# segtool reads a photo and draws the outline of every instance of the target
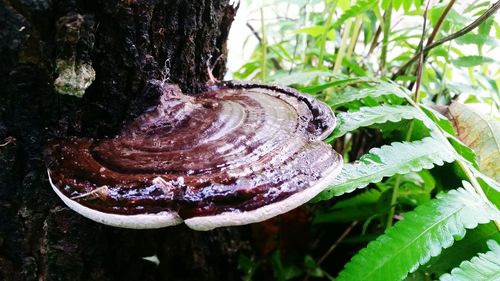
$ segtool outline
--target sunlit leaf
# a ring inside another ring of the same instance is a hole
[[[423,271],[429,274],[435,274],[438,276],[450,272],[453,268],[458,266],[462,261],[470,259],[478,253],[487,251],[488,249],[486,241],[490,239],[500,242],[500,233],[494,223],[490,222],[489,224],[480,225],[476,228],[468,231],[463,239],[454,243],[452,247],[446,249],[438,256],[433,258],[426,264],[419,269],[419,271]]]
[[[419,111],[410,106],[380,105],[382,106],[370,107],[363,107],[359,110],[354,112],[342,112],[337,114],[337,120],[338,122],[336,127],[329,139],[335,139],[349,132],[351,132],[361,127],[366,127],[378,123],[393,122],[397,122],[403,119],[419,119],[429,123],[431,121]]]
[[[378,0],[358,0],[355,5],[352,6],[341,15],[337,21],[333,23],[333,28],[337,28],[341,26],[346,21],[351,18],[355,17],[363,13],[374,6],[378,4]]]
[[[490,63],[494,63],[496,61],[492,58],[483,56],[476,55],[473,55],[469,56],[462,56],[456,59],[451,60],[451,61],[455,66],[462,67],[471,67]]]
[[[476,194],[461,188],[457,190],[452,190],[445,194],[440,194],[434,199],[418,207],[414,211],[406,213],[404,219],[397,223],[374,241],[370,242],[368,246],[355,255],[338,276],[337,281],[348,280],[402,280],[408,273],[413,272],[422,264],[428,262],[430,258],[439,255],[443,249],[451,246],[457,240],[465,236],[466,230],[474,228],[479,224],[483,224],[500,217],[499,211],[489,203],[485,202]]]
[[[431,137],[427,137],[420,141],[408,142],[397,142],[377,148],[371,149],[368,154],[362,156],[359,161],[351,164],[345,164],[340,174],[333,181],[329,187],[315,198],[315,201],[326,200],[366,186],[370,183],[379,182],[385,177],[391,176],[397,174],[404,174],[413,171],[419,171],[423,169],[429,169],[437,165],[442,165],[446,162],[450,162],[454,160],[454,155],[444,144]]]
[[[490,251],[480,254],[469,261],[465,261],[458,267],[453,269],[450,274],[446,274],[440,277],[440,281],[468,281],[472,280],[477,281],[489,281],[500,280],[500,246],[495,240],[489,240],[488,244]]]
[[[395,95],[402,98],[406,98],[408,96],[407,92],[400,87],[394,84],[387,82],[375,82],[377,83],[370,84],[360,88],[348,87],[338,92],[333,92],[331,96],[327,97],[326,101],[330,106],[335,107],[342,105],[349,102],[362,99],[368,97],[377,97],[391,95]]]
[[[319,36],[323,33],[324,27],[322,26],[311,26],[302,28],[296,30],[295,33],[302,33],[307,34],[313,37],[315,37]]]

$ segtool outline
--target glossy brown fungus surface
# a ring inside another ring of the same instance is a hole
[[[335,124],[335,118],[327,105],[292,89],[271,85],[252,84],[237,82],[225,82],[210,86],[206,92],[190,96],[183,94],[177,86],[154,80],[149,86],[159,93],[151,104],[147,106],[114,137],[102,139],[78,138],[51,140],[47,150],[47,165],[53,185],[65,196],[88,208],[104,213],[125,215],[152,214],[166,211],[177,213],[183,219],[202,216],[210,216],[230,212],[238,213],[257,209],[284,199],[309,188],[341,165],[341,157],[328,145],[321,141],[331,133]]]

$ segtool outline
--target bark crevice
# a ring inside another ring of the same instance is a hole
[[[97,1],[6,0],[0,2],[0,143],[10,136],[16,141],[0,147],[0,280],[235,280],[238,274],[236,264],[239,250],[248,248],[248,241],[240,228],[229,228],[200,233],[191,231],[184,226],[155,230],[132,230],[113,228],[89,221],[64,206],[50,188],[45,170],[43,154],[47,139],[57,137],[76,136],[99,137],[112,135],[121,128],[131,106],[150,79],[162,79],[165,75],[165,65],[169,66],[168,80],[178,84],[187,93],[198,92],[207,80],[206,61],[210,55],[217,56],[226,52],[225,44],[231,23],[237,9],[226,0],[157,0]],[[85,91],[83,98],[57,93],[54,82],[65,68],[79,69],[80,64],[90,64],[95,72],[95,79]],[[225,71],[225,57],[214,70],[214,75],[221,79]],[[141,257],[157,255],[160,261],[159,267]]]

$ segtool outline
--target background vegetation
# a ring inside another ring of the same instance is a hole
[[[333,108],[338,118],[338,126],[327,140],[335,149],[343,154],[346,164],[340,176],[308,206],[273,221],[262,224],[257,232],[275,233],[273,242],[258,238],[254,248],[240,255],[239,265],[245,280],[258,280],[272,273],[276,280],[305,280],[319,278],[334,280],[500,280],[500,184],[500,128],[498,116],[500,73],[499,62],[500,24],[494,13],[500,8],[500,2],[485,1],[361,0],[295,0],[291,1],[268,1],[255,11],[259,18],[248,21],[248,25],[259,42],[250,59],[233,76],[237,79],[250,79],[289,85],[323,100]]]

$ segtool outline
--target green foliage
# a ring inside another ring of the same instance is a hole
[[[380,182],[383,178],[397,174],[402,174],[432,168],[435,164],[442,165],[446,162],[450,162],[454,160],[454,156],[450,152],[442,143],[431,137],[419,141],[411,142],[397,142],[370,150],[368,154],[363,155],[357,163],[349,164],[345,164],[339,176],[335,178],[330,187],[317,196],[315,200],[327,200],[331,198],[366,186],[370,183]]]
[[[346,0],[297,0],[292,3],[280,0],[274,9],[280,19],[260,27],[266,37],[265,44],[257,47],[251,58],[233,77],[240,79],[259,79],[265,71],[265,80],[292,86],[327,103],[336,114],[338,125],[326,141],[343,154],[346,162],[341,172],[322,193],[312,200],[313,233],[321,233],[314,239],[314,245],[333,244],[332,248],[317,248],[296,259],[295,264],[283,263],[279,250],[257,264],[269,264],[277,280],[284,280],[301,276],[340,280],[428,280],[432,278],[446,280],[493,280],[498,269],[498,246],[490,242],[490,251],[485,247],[488,240],[500,242],[500,184],[495,180],[499,167],[498,161],[491,161],[500,151],[496,138],[498,118],[482,119],[469,112],[459,114],[469,122],[465,131],[474,136],[475,142],[468,142],[464,135],[463,120],[450,118],[454,108],[448,106],[455,100],[465,103],[480,103],[491,109],[491,118],[500,105],[500,65],[494,52],[500,45],[500,24],[492,17],[486,19],[476,28],[464,34],[455,33],[478,18],[494,3],[482,0],[459,5],[448,1],[431,5],[425,14],[425,1],[415,0],[350,1]],[[421,47],[427,45],[431,33],[435,34],[434,42],[451,35],[456,37],[425,54],[421,70],[417,66],[419,60],[410,61]],[[326,259],[331,249],[341,245],[343,241],[348,242],[351,247],[332,262]],[[339,234],[328,235],[331,229],[345,229],[345,223],[359,223],[358,227],[346,230],[346,237],[338,238]],[[253,275],[256,262],[242,260],[245,270]],[[337,269],[339,260],[345,260],[362,248],[342,270]],[[296,19],[291,19],[287,10],[290,6],[299,11]],[[424,15],[428,26],[423,30]],[[464,188],[454,189],[463,182]],[[414,93],[418,81],[420,90]],[[486,166],[482,159],[490,159]],[[392,227],[392,220],[399,221]]]
[[[465,56],[454,59],[452,61],[453,64],[459,67],[471,67],[481,65],[488,63],[492,63],[496,61],[492,58],[483,56]]]
[[[482,253],[468,261],[461,263],[459,267],[452,270],[450,274],[446,274],[440,277],[440,281],[450,281],[454,280],[459,281],[466,281],[473,280],[477,281],[488,280],[500,280],[500,246],[495,240],[489,240],[488,244],[490,251],[483,254]]]
[[[366,127],[375,124],[379,124],[389,122],[398,122],[404,119],[413,119],[428,120],[421,112],[410,106],[384,105],[371,107],[363,107],[359,110],[355,112],[342,112],[337,115],[337,121],[338,123],[330,138],[334,139],[342,136],[349,132],[352,132],[361,127]]]
[[[359,1],[358,1],[341,15],[334,23],[331,27],[332,28],[337,28],[342,26],[345,22],[346,21],[354,17],[358,16],[362,14],[373,7],[374,6],[378,4],[378,0],[361,0]]]
[[[465,236],[465,230],[474,228],[479,224],[484,224],[491,220],[500,218],[500,213],[496,208],[485,202],[476,194],[463,189],[450,190],[447,194],[440,194],[433,200],[418,207],[412,212],[406,214],[404,219],[391,228],[361,251],[347,264],[336,280],[401,280],[410,272],[415,271],[419,265],[427,262],[431,257],[439,255],[443,249],[451,246],[454,240],[458,240]]]
[[[408,97],[407,93],[402,89],[396,85],[386,82],[380,82],[378,83],[371,83],[367,85],[364,85],[360,88],[349,87],[342,89],[338,92],[335,92],[325,98],[326,102],[333,107],[337,107],[353,101],[360,100],[368,97],[371,98],[375,98],[383,96],[392,95],[399,97],[404,98]]]
[[[500,234],[494,223],[489,223],[487,224],[479,225],[477,228],[467,231],[466,235],[462,240],[456,241],[452,247],[443,250],[443,252],[438,256],[434,257],[424,266],[419,269],[419,270],[436,278],[451,271],[455,267],[459,266],[462,261],[471,259],[473,257],[478,253],[489,251],[485,241],[492,240],[500,242]]]

